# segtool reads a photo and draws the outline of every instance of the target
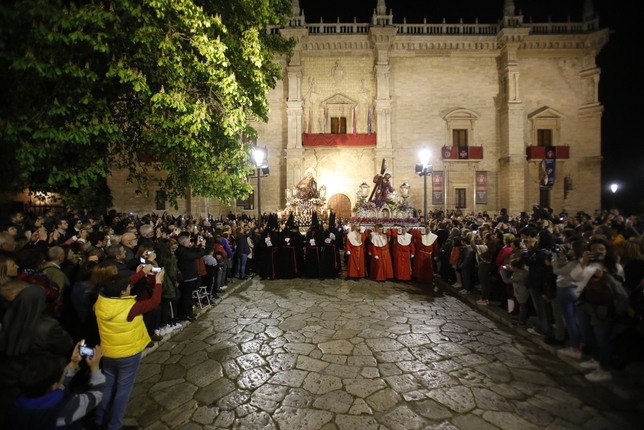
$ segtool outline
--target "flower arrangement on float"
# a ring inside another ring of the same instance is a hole
[[[376,200],[368,201],[365,198],[358,200],[353,209],[354,216],[350,219],[351,224],[356,222],[367,225],[375,224],[392,225],[413,226],[418,224],[418,220],[415,216],[415,209],[405,201],[401,202]]]

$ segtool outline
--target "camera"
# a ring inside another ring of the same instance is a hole
[[[88,357],[93,360],[94,354],[93,348],[87,347],[84,343],[79,346],[79,354],[83,357]]]
[[[153,267],[151,272],[152,274],[156,274],[160,273],[161,269],[161,267]]]
[[[600,253],[594,253],[592,259],[592,261],[598,262],[599,261],[604,261],[605,257],[604,254]]]

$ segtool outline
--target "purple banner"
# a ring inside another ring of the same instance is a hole
[[[540,185],[542,189],[551,189],[554,185],[555,181],[556,165],[556,160],[547,158],[542,161],[541,165],[540,180]]]
[[[445,205],[444,192],[444,171],[433,171],[432,178],[432,205]]]
[[[488,190],[488,171],[476,171],[475,174],[476,187],[475,194],[475,204],[487,204],[488,202],[487,196]]]

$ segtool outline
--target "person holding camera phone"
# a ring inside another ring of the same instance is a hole
[[[592,359],[579,364],[583,369],[590,369],[594,371],[586,375],[586,379],[595,382],[611,381],[612,377],[610,372],[612,352],[610,338],[614,320],[618,316],[625,313],[628,306],[628,296],[622,284],[624,277],[623,267],[617,262],[617,257],[614,251],[604,239],[595,238],[590,241],[589,249],[584,252],[577,265],[571,272],[572,279],[578,283],[574,294],[578,297],[577,308],[577,318],[582,340],[590,348]]]
[[[70,362],[65,367],[65,359],[61,356],[44,355],[35,357],[20,373],[18,383],[22,394],[9,410],[7,422],[9,426],[7,430],[27,430],[47,428],[80,428],[79,420],[100,403],[103,396],[105,377],[100,369],[100,362],[103,355],[100,345],[90,349],[81,341],[76,346],[73,351]],[[89,389],[85,392],[74,394],[67,390],[69,384],[78,371],[80,362],[84,357],[90,369]]]
[[[151,340],[143,320],[143,314],[156,308],[161,301],[162,285],[165,273],[163,269],[155,275],[154,291],[151,298],[137,301],[137,296],[131,295],[131,285],[129,276],[115,275],[105,280],[102,285],[102,290],[95,305],[95,310],[101,341],[101,346],[104,352],[103,369],[106,379],[104,396],[96,413],[96,425],[106,424],[107,430],[137,428],[123,425],[123,416],[133,387],[143,351]]]

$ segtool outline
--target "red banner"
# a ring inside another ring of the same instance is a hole
[[[441,155],[443,159],[450,159],[454,160],[461,159],[483,159],[483,147],[479,146],[458,147],[456,146],[444,146],[441,151]]]
[[[376,134],[372,133],[371,135],[367,134],[303,134],[303,147],[335,147],[339,146],[358,147],[365,147],[376,146]]]

